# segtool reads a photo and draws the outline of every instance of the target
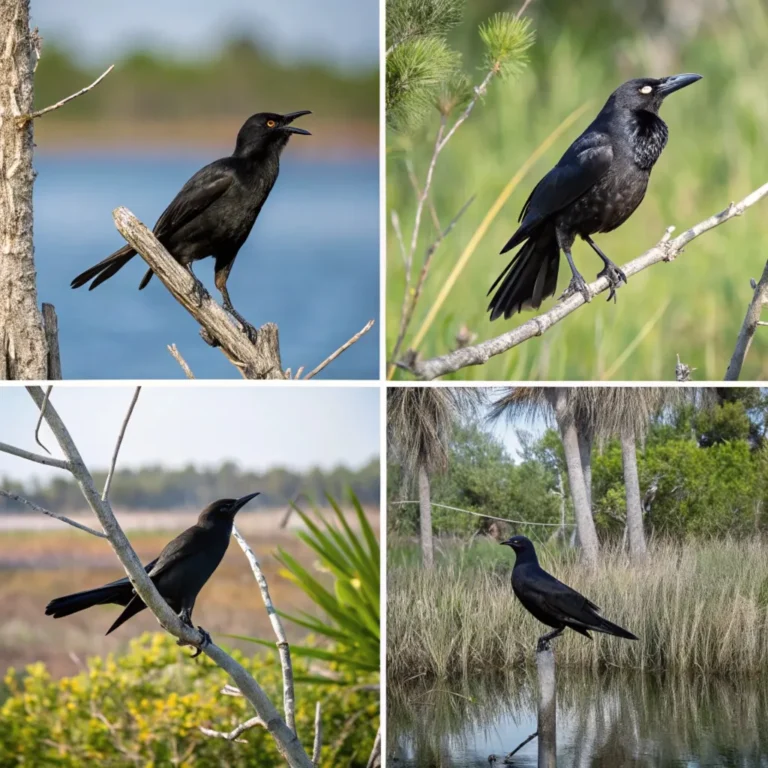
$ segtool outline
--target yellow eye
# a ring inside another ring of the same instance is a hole
[[[274,128],[276,124],[277,123],[273,120],[268,120],[267,122],[267,126],[270,128]]]
[[[651,93],[653,89],[650,85],[646,85],[639,89],[641,94],[647,95]]]

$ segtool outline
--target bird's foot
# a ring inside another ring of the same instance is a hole
[[[537,647],[536,649],[537,653],[541,653],[550,650],[550,641],[549,637],[545,635],[539,638],[537,642]]]
[[[605,277],[608,280],[610,289],[607,301],[613,299],[616,303],[616,292],[622,282],[627,285],[627,278],[624,272],[612,262],[607,261],[603,270],[597,274],[597,278]]]
[[[244,333],[248,336],[249,340],[252,344],[255,344],[258,336],[258,332],[257,329],[238,313],[231,304],[229,306],[225,303],[224,307],[229,314],[236,319],[241,326]]]
[[[581,293],[586,303],[591,302],[591,295],[588,287],[585,281],[579,273],[573,275],[569,284],[560,297],[560,301],[564,300],[577,293]]]
[[[196,658],[202,653],[203,649],[212,643],[212,639],[209,633],[204,629],[200,626],[198,626],[197,629],[203,637],[202,643],[190,657],[191,658]]]

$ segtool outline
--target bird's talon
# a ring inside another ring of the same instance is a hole
[[[203,640],[200,646],[198,646],[196,650],[189,658],[196,658],[202,653],[203,649],[212,643],[212,639],[210,635],[206,630],[199,626],[198,625],[197,629],[203,637]]]

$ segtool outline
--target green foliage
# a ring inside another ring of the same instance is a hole
[[[176,508],[203,507],[215,499],[244,495],[259,489],[261,507],[283,506],[302,493],[312,499],[323,498],[325,492],[337,497],[351,487],[364,504],[379,504],[379,462],[378,457],[356,471],[340,465],[330,471],[317,468],[301,473],[278,466],[261,473],[240,468],[235,462],[227,461],[216,467],[196,467],[191,465],[178,469],[155,466],[133,469],[118,470],[113,479],[110,499],[121,508],[166,510]],[[83,509],[82,494],[73,479],[55,478],[42,485],[33,480],[22,484],[4,479],[0,485],[45,507],[63,512]],[[0,511],[20,511],[25,507],[0,496]],[[94,472],[96,487],[103,487],[106,472]]]
[[[524,70],[528,60],[527,52],[534,43],[535,36],[531,28],[531,20],[527,18],[517,18],[511,13],[498,13],[481,26],[479,32],[481,38],[486,47],[486,52],[484,66],[486,70],[497,70],[499,75],[505,78],[518,75]]]
[[[329,590],[294,558],[281,549],[277,558],[286,569],[285,576],[305,592],[328,618],[321,620],[305,612],[298,616],[280,613],[285,618],[332,642],[335,646],[329,650],[308,646],[291,646],[292,655],[324,660],[329,662],[346,676],[346,682],[356,682],[356,676],[362,673],[377,673],[380,665],[380,548],[374,532],[357,498],[352,493],[351,497],[360,530],[359,534],[352,529],[335,501],[328,497],[336,517],[337,525],[327,521],[316,508],[311,517],[295,507],[308,531],[297,534],[320,558],[319,570],[331,573],[334,578],[333,591]],[[273,642],[236,635],[240,639],[272,647]],[[320,526],[314,522],[313,517],[321,520]]]
[[[473,92],[470,78],[461,71],[461,56],[447,40],[447,33],[460,23],[467,1],[463,0],[387,0],[386,110],[388,126],[396,131],[407,133],[418,127],[433,107],[445,117],[471,100]],[[504,77],[521,73],[527,62],[527,51],[533,43],[534,36],[530,29],[530,19],[520,20],[508,13],[499,13],[479,27],[479,34],[485,49],[485,72]]]
[[[285,765],[266,729],[255,728],[243,734],[244,744],[203,736],[198,727],[202,726],[226,732],[254,715],[246,699],[220,695],[229,678],[204,656],[194,662],[165,633],[147,634],[133,641],[127,655],[90,659],[83,671],[74,677],[53,680],[42,663],[32,664],[20,675],[9,669],[4,680],[9,694],[0,709],[0,765],[27,765],[39,768],[77,768],[94,765],[117,766],[181,766],[226,765],[235,768],[277,768]],[[316,701],[322,700],[323,740],[322,765],[365,766],[375,738],[379,710],[377,692],[299,683],[296,688],[298,733],[306,749],[311,753]],[[283,698],[280,665],[272,652],[249,659],[236,650],[233,654],[256,678],[277,707]],[[296,664],[299,676],[307,671],[300,660]]]

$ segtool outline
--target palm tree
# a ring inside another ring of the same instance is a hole
[[[541,417],[550,420],[553,415],[559,431],[565,455],[566,467],[583,562],[590,567],[597,566],[599,545],[591,509],[591,488],[587,483],[587,477],[591,478],[591,450],[594,432],[584,418],[585,411],[581,404],[585,388],[548,387],[517,387],[509,389],[493,403],[489,418],[496,419],[504,416],[512,422],[520,417],[530,419]]]
[[[412,483],[415,479],[418,484],[420,515],[420,536],[423,566],[431,567],[434,562],[431,511],[431,475],[445,471],[448,465],[450,440],[455,422],[461,414],[469,415],[482,400],[484,394],[483,390],[460,388],[428,387],[400,387],[387,389],[388,420],[387,424],[388,444],[400,464],[405,478]]]

